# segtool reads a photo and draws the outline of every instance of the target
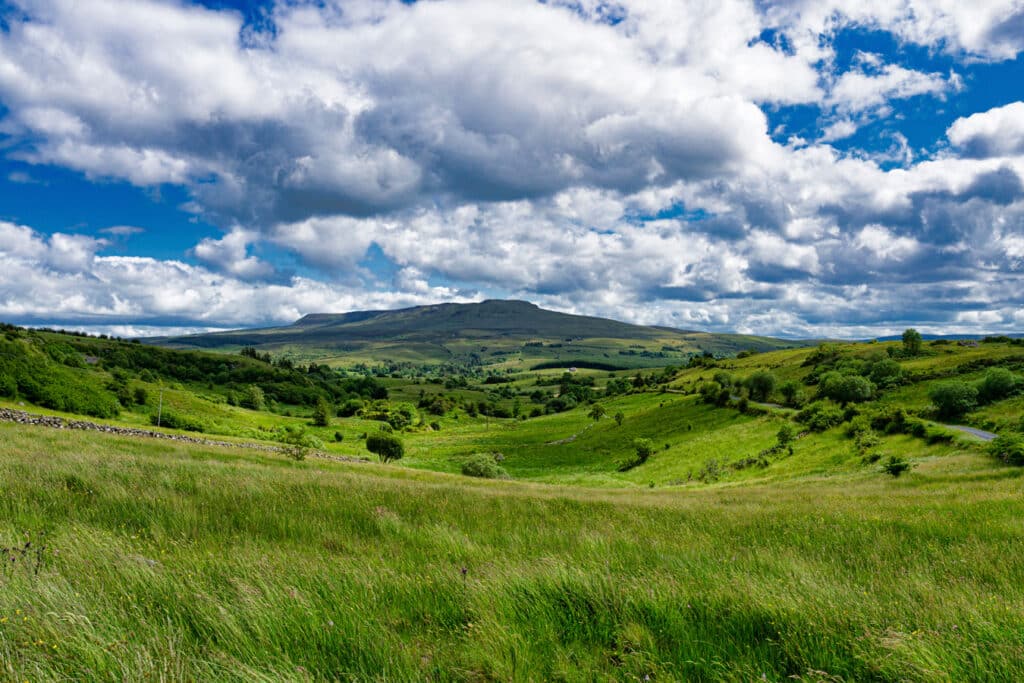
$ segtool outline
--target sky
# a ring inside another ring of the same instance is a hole
[[[681,328],[784,336],[869,338],[916,328],[946,334],[1024,332],[1024,0],[420,0],[207,0],[0,0],[0,321],[134,335],[287,324],[308,313],[404,307],[446,301],[517,298],[557,310]]]

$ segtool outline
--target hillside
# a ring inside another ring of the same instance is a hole
[[[307,315],[288,327],[242,330],[144,341],[179,348],[237,351],[248,346],[263,352],[286,353],[301,361],[314,360],[340,365],[362,362],[402,361],[431,363],[456,361],[487,365],[518,363],[529,367],[540,363],[614,368],[657,367],[687,359],[689,355],[707,352],[726,356],[745,350],[762,351],[803,345],[803,342],[732,334],[716,334],[637,325],[607,319],[567,314],[543,309],[525,301],[490,300],[471,304],[450,303],[393,310]]]
[[[288,357],[175,350],[121,340],[0,326],[0,549],[0,678],[15,680],[685,680],[1019,680],[1024,674],[1021,634],[1024,573],[1019,547],[1024,449],[1024,342],[1005,337],[963,342],[826,344],[725,358],[695,355],[683,366],[613,371],[438,365],[343,368],[294,364]],[[378,463],[370,444],[388,436],[402,446],[397,462]],[[956,424],[996,432],[993,442],[953,428]]]

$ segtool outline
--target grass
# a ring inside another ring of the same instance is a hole
[[[47,548],[40,571],[15,562],[0,578],[0,676],[12,680],[497,680],[906,680],[1019,680],[1024,674],[1024,572],[1021,469],[1000,468],[982,455],[953,452],[920,459],[918,468],[896,480],[863,470],[772,483],[680,489],[601,490],[473,480],[395,467],[293,461],[245,452],[1,425],[0,546],[44,530]]]

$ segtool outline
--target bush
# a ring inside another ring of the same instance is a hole
[[[357,414],[364,406],[364,401],[360,399],[349,399],[340,405],[337,411],[337,416],[342,417],[351,417]]]
[[[876,385],[880,387],[887,388],[899,384],[902,379],[903,374],[902,369],[898,362],[887,358],[883,358],[873,363],[870,370],[870,380]]]
[[[935,405],[940,418],[947,419],[953,419],[961,417],[977,406],[978,390],[973,386],[961,381],[948,381],[937,385],[929,392],[929,396]]]
[[[792,424],[787,422],[782,425],[777,433],[777,441],[779,446],[783,447],[787,446],[795,440],[796,432]]]
[[[253,410],[263,410],[265,406],[265,395],[263,391],[259,386],[253,385],[249,385],[243,391],[239,402],[239,406]]]
[[[822,401],[817,401],[807,406],[797,414],[796,419],[813,431],[824,431],[842,423],[844,418],[844,411],[838,406]]]
[[[150,422],[156,427],[159,418],[159,426],[172,429],[196,432],[203,432],[207,429],[202,422],[165,410],[159,415],[155,414],[150,416]]]
[[[1024,466],[1024,437],[1017,435],[1002,435],[993,440],[988,447],[989,452],[1007,465],[1020,466]]]
[[[896,456],[889,456],[888,460],[882,465],[882,471],[896,478],[900,476],[905,472],[911,469],[913,465],[904,459]]]
[[[983,404],[999,401],[1017,393],[1020,387],[1020,381],[1012,372],[1005,368],[994,367],[988,370],[978,386],[978,401]]]
[[[618,471],[623,472],[627,471],[645,463],[654,452],[654,447],[653,443],[650,439],[642,438],[638,438],[633,441],[634,450],[634,454],[619,464]]]
[[[395,460],[401,459],[404,455],[404,444],[399,438],[391,434],[382,431],[378,433],[368,436],[366,440],[366,446],[369,451],[377,455],[385,463]]]
[[[343,442],[344,438],[344,434],[339,431],[335,431],[334,436],[334,441],[337,442]]]
[[[482,478],[499,478],[503,479],[508,478],[508,473],[497,462],[493,454],[485,453],[478,453],[471,456],[462,464],[461,471],[463,475]]]

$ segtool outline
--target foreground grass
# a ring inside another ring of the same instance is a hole
[[[24,542],[23,533],[46,532],[43,562],[8,561],[0,579],[0,678],[15,680],[644,680],[981,680],[1019,680],[1024,674],[1024,520],[1019,471],[996,468],[978,455],[950,455],[925,462],[899,481],[863,473],[830,480],[800,479],[776,485],[680,490],[604,491],[476,481],[398,468],[291,462],[254,454],[0,425],[0,547]]]

